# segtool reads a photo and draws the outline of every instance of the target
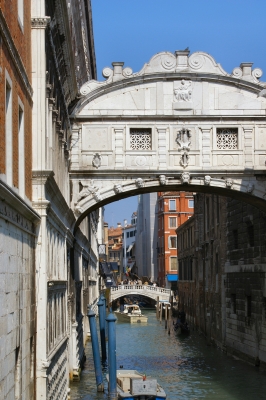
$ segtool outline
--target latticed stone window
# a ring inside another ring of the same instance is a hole
[[[217,148],[223,150],[233,150],[238,149],[238,129],[236,128],[217,128]]]
[[[152,145],[151,138],[151,129],[149,128],[134,128],[130,129],[130,146],[131,150],[151,150],[151,143]]]

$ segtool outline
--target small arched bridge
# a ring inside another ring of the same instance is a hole
[[[140,295],[151,298],[152,299],[156,301],[159,296],[159,300],[164,301],[169,301],[170,295],[171,295],[171,291],[170,289],[166,289],[162,287],[158,287],[147,285],[120,285],[116,287],[112,287],[110,293],[110,302],[111,302],[121,297],[125,296],[136,295]]]

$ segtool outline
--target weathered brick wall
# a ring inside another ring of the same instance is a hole
[[[31,107],[32,103],[31,96],[27,91],[18,70],[16,66],[16,59],[21,58],[29,82],[31,79],[31,33],[30,10],[30,1],[24,1],[24,26],[22,31],[18,20],[17,1],[0,1],[0,17],[8,33],[7,36],[12,40],[12,50],[7,45],[3,32],[1,32],[0,53],[0,62],[1,66],[0,75],[0,91],[2,95],[2,99],[0,109],[0,174],[6,174],[5,155],[6,142],[5,137],[5,71],[7,71],[12,81],[12,119],[13,141],[13,186],[18,187],[18,127],[18,114],[19,110],[18,101],[18,95],[24,106],[25,156],[25,194],[30,200],[32,195],[31,182],[32,159],[31,154],[32,149],[31,140],[31,133],[32,129],[31,120]],[[11,56],[12,51],[15,56],[15,61]]]

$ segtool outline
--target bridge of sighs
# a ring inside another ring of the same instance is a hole
[[[265,83],[260,82],[262,71],[258,68],[252,69],[252,63],[243,63],[229,74],[209,55],[200,51],[189,55],[189,51],[176,51],[175,54],[165,52],[156,54],[139,72],[135,73],[121,62],[113,62],[113,68],[104,68],[103,73],[106,81],[89,81],[81,89],[81,99],[72,111],[72,135],[70,169],[70,177],[72,184],[72,206],[77,218],[77,226],[90,211],[110,202],[141,193],[157,191],[182,190],[197,192],[210,192],[242,199],[266,211],[266,182],[265,178],[266,162],[266,94]]]

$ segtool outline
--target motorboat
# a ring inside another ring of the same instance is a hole
[[[134,304],[125,304],[123,310],[118,310],[114,313],[117,317],[118,321],[122,322],[139,323],[143,323],[147,322],[148,318],[147,316],[143,315],[139,306],[140,305]]]
[[[117,384],[117,399],[129,400],[159,400],[166,399],[166,394],[162,387],[158,384],[157,379],[150,377],[146,377],[146,375],[142,374],[135,370],[122,370],[117,370],[117,378],[116,376]],[[109,381],[109,377],[107,373],[107,381]]]

